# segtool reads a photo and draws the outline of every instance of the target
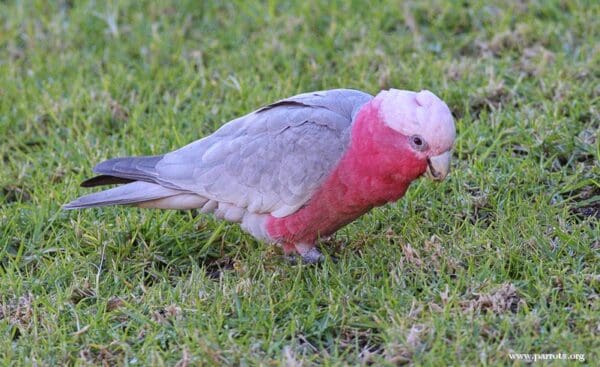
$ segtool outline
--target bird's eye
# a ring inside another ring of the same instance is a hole
[[[410,142],[412,146],[415,150],[422,151],[427,149],[427,144],[423,138],[419,135],[414,135],[410,137]]]

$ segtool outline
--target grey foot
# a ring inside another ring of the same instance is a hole
[[[301,258],[303,263],[312,265],[317,264],[323,262],[325,258],[316,248],[312,248],[303,254],[295,254],[285,255],[284,258],[287,261],[292,265],[297,265],[299,261],[299,258]]]
[[[313,247],[306,252],[302,254],[301,255],[304,262],[304,263],[309,264],[316,264],[325,260],[325,257],[321,254],[317,248]]]

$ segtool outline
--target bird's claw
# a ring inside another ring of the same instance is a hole
[[[321,254],[317,248],[313,247],[301,255],[304,262],[304,263],[309,264],[316,264],[321,262],[325,260],[325,257]]]
[[[301,258],[303,263],[310,265],[321,263],[325,260],[325,256],[320,253],[318,249],[312,248],[302,254],[298,253],[290,254],[284,256],[284,259],[292,265],[297,265],[299,261],[299,258]]]

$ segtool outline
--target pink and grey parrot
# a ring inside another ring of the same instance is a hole
[[[180,209],[199,209],[227,221],[240,223],[243,229],[258,239],[280,245],[286,254],[299,254],[308,263],[319,261],[323,257],[315,246],[319,238],[327,237],[373,208],[400,199],[413,181],[424,174],[435,180],[443,180],[448,174],[452,147],[455,137],[455,126],[449,107],[430,91],[415,92],[393,89],[381,91],[375,97],[357,90],[337,89],[302,94],[273,103],[227,123],[211,135],[164,155],[116,158],[95,165],[94,172],[100,175],[82,182],[83,188],[117,183],[121,186],[81,197],[65,205],[65,210],[114,205],[132,205],[145,208]]]

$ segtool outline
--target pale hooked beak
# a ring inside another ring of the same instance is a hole
[[[450,168],[451,151],[448,151],[440,155],[428,158],[428,165],[426,173],[426,176],[431,179],[437,181],[442,181],[448,175]]]

